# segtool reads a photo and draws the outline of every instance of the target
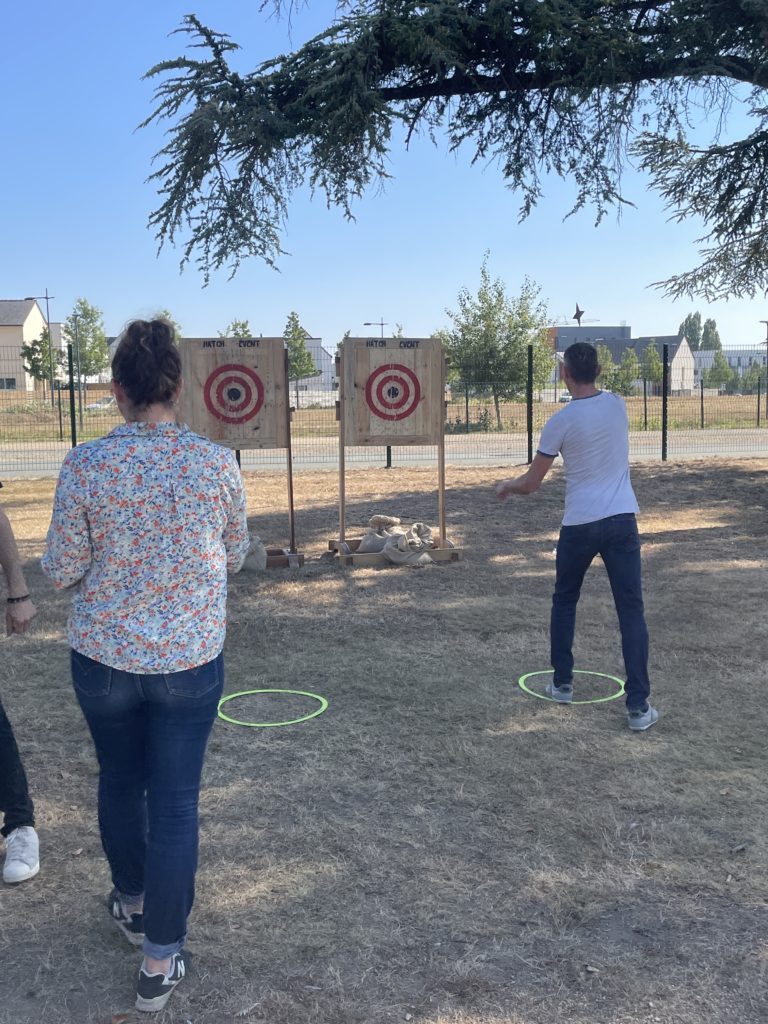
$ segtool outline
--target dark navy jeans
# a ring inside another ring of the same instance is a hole
[[[4,815],[4,823],[0,833],[5,837],[17,828],[24,826],[34,826],[34,807],[29,794],[27,780],[11,725],[0,702],[0,810]]]
[[[112,669],[73,650],[71,660],[74,688],[94,741],[99,764],[98,816],[102,842],[117,892],[131,902],[143,900],[145,938],[144,954],[161,960],[183,948],[188,917],[194,898],[198,848],[198,798],[205,750],[223,688],[224,670],[223,655],[195,669],[165,674],[136,674]]]
[[[572,683],[573,661],[572,648],[575,628],[576,608],[585,574],[596,555],[601,555],[608,575],[619,620],[626,674],[626,705],[631,710],[645,708],[650,691],[648,672],[648,633],[645,620],[642,594],[640,542],[635,515],[628,512],[585,524],[561,527],[556,553],[556,582],[551,615],[551,662],[554,670],[553,681],[558,686]]]

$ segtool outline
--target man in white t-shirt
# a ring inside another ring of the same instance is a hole
[[[658,719],[658,711],[649,705],[648,638],[642,595],[640,544],[636,520],[638,506],[630,481],[628,450],[628,417],[623,400],[594,386],[600,371],[595,347],[579,341],[565,350],[561,374],[573,400],[549,419],[542,431],[539,449],[527,472],[517,479],[501,481],[495,491],[501,500],[512,494],[524,495],[536,492],[558,454],[563,457],[566,482],[565,509],[556,553],[556,582],[551,615],[551,659],[554,677],[547,687],[548,696],[560,703],[570,703],[573,695],[573,642],[577,604],[585,573],[598,553],[605,564],[618,614],[626,673],[626,703],[629,728],[635,732],[650,728]]]

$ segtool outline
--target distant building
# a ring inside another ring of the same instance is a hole
[[[306,336],[306,346],[319,373],[318,375],[299,381],[299,385],[306,385],[308,390],[333,391],[335,379],[335,357],[323,346],[322,339]]]
[[[649,345],[654,345],[661,360],[664,344],[668,346],[670,380],[669,384],[670,392],[677,394],[690,394],[695,386],[694,371],[695,367],[694,358],[686,339],[681,335],[631,338],[631,326],[624,324],[617,326],[603,326],[597,324],[580,326],[553,326],[550,330],[550,340],[559,362],[561,354],[574,342],[586,342],[595,346],[602,345],[610,351],[614,364],[619,365],[626,350],[633,350],[640,363]],[[640,377],[638,385],[643,381]]]
[[[555,352],[562,352],[574,342],[584,342],[596,345],[611,341],[629,342],[631,337],[631,327],[625,324],[614,326],[606,326],[599,324],[581,326],[555,325],[549,329],[550,344]]]
[[[46,328],[46,321],[42,311],[35,299],[0,300],[0,390],[34,391],[36,381],[25,371],[21,351],[22,345],[29,344],[39,339]]]
[[[755,364],[765,368],[767,359],[765,342],[761,347],[744,347],[722,348],[722,354],[726,359],[730,369],[735,372],[741,377]],[[704,373],[712,369],[715,354],[715,350],[698,350],[693,353],[694,361],[694,376],[695,384],[699,384]]]

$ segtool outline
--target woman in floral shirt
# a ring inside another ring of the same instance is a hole
[[[180,357],[168,322],[133,321],[124,332],[112,362],[114,396],[126,423],[104,437],[71,450],[61,469],[42,568],[58,587],[75,589],[68,627],[74,688],[94,740],[99,763],[99,825],[115,888],[107,903],[113,919],[133,944],[143,944],[144,958],[138,977],[137,1008],[149,1011],[161,1010],[184,974],[184,945],[187,917],[193,904],[198,841],[198,796],[205,749],[223,687],[227,573],[240,570],[249,548],[243,482],[233,454],[176,423],[175,406],[182,386]]]

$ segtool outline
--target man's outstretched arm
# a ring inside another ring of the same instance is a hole
[[[537,452],[537,453],[527,471],[519,477],[500,481],[495,488],[497,497],[501,500],[505,500],[510,494],[523,495],[531,494],[538,490],[544,478],[550,469],[556,456]]]

